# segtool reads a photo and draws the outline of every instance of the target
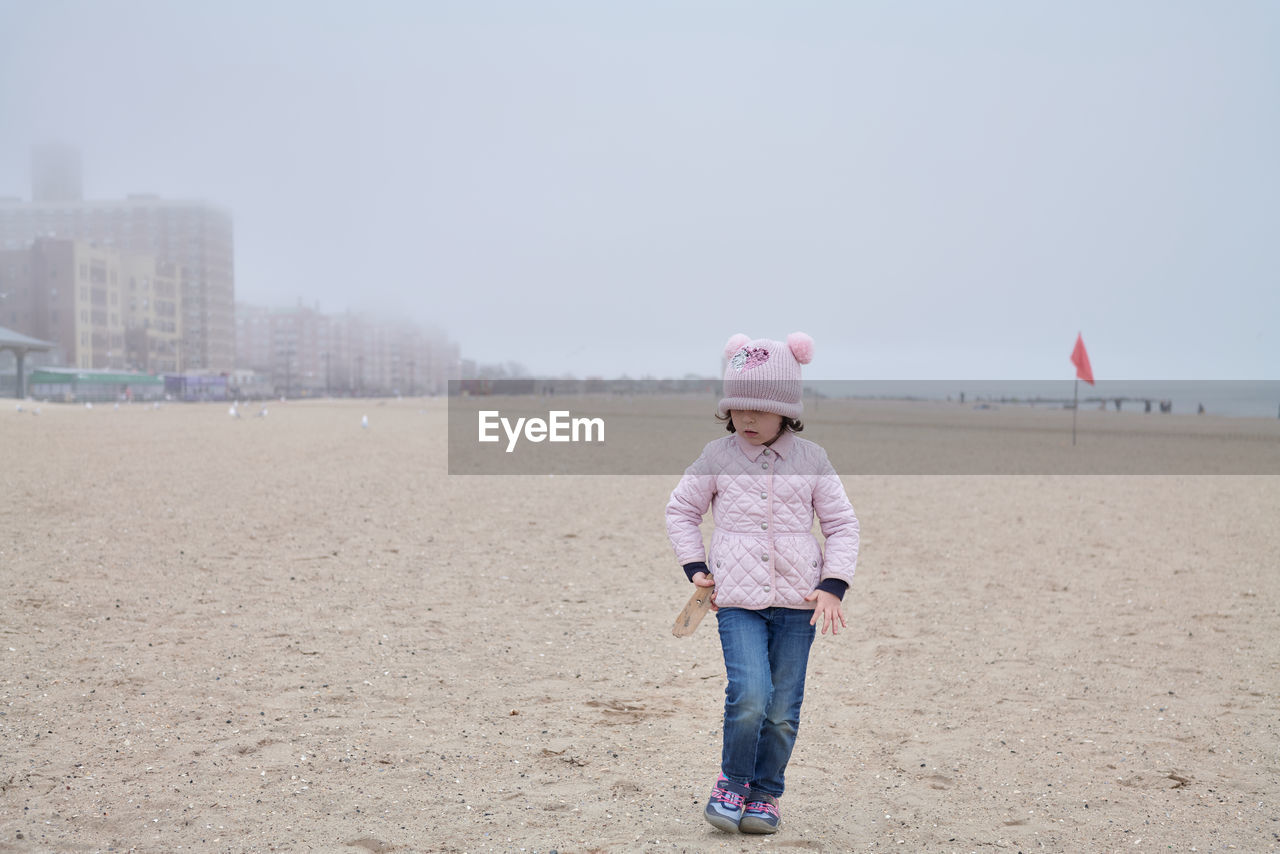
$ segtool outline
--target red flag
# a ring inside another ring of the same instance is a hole
[[[1082,335],[1078,334],[1077,340],[1071,355],[1071,360],[1076,368],[1078,378],[1083,380],[1091,385],[1095,385],[1089,358],[1082,339]]]

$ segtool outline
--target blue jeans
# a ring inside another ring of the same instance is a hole
[[[809,651],[815,635],[811,610],[774,607],[757,610],[724,607],[716,613],[728,678],[725,707],[721,774],[733,782],[750,785],[751,789],[780,797],[784,790],[784,774],[797,736]]]

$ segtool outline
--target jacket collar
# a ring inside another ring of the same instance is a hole
[[[773,441],[771,445],[753,445],[739,434],[734,433],[734,439],[739,449],[752,461],[756,461],[766,449],[775,454],[780,458],[785,459],[791,455],[795,447],[795,437],[791,431],[783,431],[781,435]]]

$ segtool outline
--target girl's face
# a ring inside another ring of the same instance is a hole
[[[731,410],[730,415],[736,432],[753,445],[764,445],[773,441],[779,434],[783,417],[776,413],[745,410]]]

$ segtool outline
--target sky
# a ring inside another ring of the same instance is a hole
[[[1081,332],[1099,379],[1280,379],[1280,4],[1272,2],[855,2],[658,0],[654,2],[421,2],[0,0],[0,196],[30,197],[29,147],[47,141],[80,146],[87,198],[143,193],[207,200],[234,215],[237,300],[406,317],[442,330],[479,363],[515,362],[540,375],[660,377],[717,374],[724,342],[734,333],[778,339],[802,330],[816,341],[808,379],[1054,379],[1074,376],[1068,355]]]

